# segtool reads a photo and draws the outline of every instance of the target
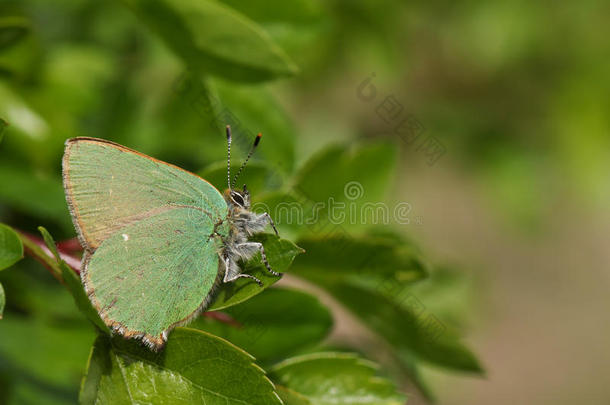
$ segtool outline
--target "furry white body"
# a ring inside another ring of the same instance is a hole
[[[248,191],[245,186],[243,192],[239,192],[235,190],[225,190],[225,199],[229,208],[228,220],[230,225],[228,237],[223,239],[223,249],[221,253],[221,262],[224,266],[224,273],[223,282],[230,282],[240,278],[249,278],[261,284],[260,280],[253,276],[246,274],[242,274],[242,270],[237,263],[241,260],[246,261],[253,257],[257,252],[261,253],[262,260],[269,272],[277,276],[280,274],[272,270],[267,260],[263,246],[260,242],[249,241],[250,236],[263,231],[269,224],[278,234],[274,224],[268,213],[258,214],[250,211],[250,196]]]

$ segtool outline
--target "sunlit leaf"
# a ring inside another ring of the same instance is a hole
[[[405,397],[397,391],[394,385],[388,380],[377,375],[377,366],[354,355],[343,353],[322,353],[305,355],[288,359],[273,367],[270,372],[271,378],[280,384],[300,394],[308,399],[312,405],[338,405],[361,404],[388,405],[404,405]]]
[[[118,337],[111,340],[101,335],[92,349],[87,372],[80,394],[80,404],[155,403],[207,403],[269,405],[282,403],[274,390],[274,386],[267,378],[261,368],[255,365],[250,355],[220,338],[202,331],[186,328],[176,328],[171,334],[165,347],[161,353],[154,353],[135,342]]]

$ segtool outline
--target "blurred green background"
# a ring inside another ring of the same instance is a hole
[[[610,396],[605,377],[610,370],[610,352],[607,348],[608,267],[610,142],[610,53],[609,2],[591,1],[554,3],[515,1],[414,2],[345,0],[251,1],[221,1],[260,25],[278,46],[276,67],[266,65],[259,75],[243,75],[239,69],[210,61],[196,67],[212,74],[204,82],[189,75],[180,57],[181,43],[165,44],[157,34],[166,28],[148,29],[124,3],[77,0],[3,0],[0,4],[0,117],[9,122],[0,149],[0,221],[31,231],[43,223],[58,240],[74,236],[59,183],[64,139],[77,135],[107,138],[196,172],[225,158],[224,124],[233,124],[246,140],[261,130],[265,137],[255,160],[272,165],[275,174],[265,187],[273,188],[284,182],[315,153],[332,144],[375,140],[390,141],[398,154],[398,169],[386,201],[411,203],[412,222],[395,228],[420,244],[435,263],[457,264],[463,276],[448,298],[465,324],[462,330],[486,367],[486,378],[455,378],[431,368],[424,371],[442,404],[567,404],[571,403],[608,404]],[[29,277],[46,277],[43,269],[20,278],[25,306],[36,305],[55,317],[69,297],[41,287],[29,288]],[[444,152],[432,165],[429,150],[396,134],[396,125],[407,115],[416,121],[422,139],[434,139]],[[256,66],[257,55],[246,47],[223,57]],[[379,111],[390,96],[400,117],[386,121]],[[62,342],[61,332],[33,339],[51,347]],[[353,334],[348,322],[334,332],[340,336]],[[246,154],[249,141],[237,143],[237,157]],[[29,347],[26,341],[23,348],[53,356],[45,347]],[[59,331],[70,327],[71,317],[66,315]],[[409,403],[424,403],[415,393]]]

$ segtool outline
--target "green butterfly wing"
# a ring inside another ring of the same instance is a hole
[[[139,337],[153,347],[159,347],[164,343],[168,331],[179,324],[187,321],[207,304],[218,275],[218,239],[211,236],[214,232],[226,233],[227,204],[221,194],[206,181],[186,171],[111,142],[92,138],[75,138],[67,141],[63,162],[64,186],[73,221],[85,250],[81,276],[91,300],[108,326],[128,337]]]
[[[218,238],[212,237],[214,225],[211,221],[195,223],[190,219],[194,214],[189,207],[166,211],[126,226],[103,242],[91,257],[86,258],[83,279],[91,299],[101,316],[108,325],[127,337],[143,337],[145,341],[155,347],[161,346],[166,339],[167,332],[177,325],[185,322],[206,306],[218,276],[219,249]]]
[[[226,202],[218,190],[202,178],[184,170],[109,141],[92,138],[75,138],[67,140],[63,161],[64,188],[74,223],[82,243],[89,250],[94,250],[106,239],[124,226],[168,209],[183,207],[191,207],[199,209],[216,223],[225,219],[227,214]]]

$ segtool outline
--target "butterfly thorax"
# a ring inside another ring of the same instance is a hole
[[[225,272],[231,276],[241,273],[241,269],[236,265],[240,261],[246,261],[253,257],[259,250],[255,244],[249,243],[249,239],[255,234],[262,232],[269,225],[268,216],[265,214],[260,214],[250,211],[250,198],[249,193],[244,185],[244,191],[228,190],[224,191],[224,195],[228,208],[227,220],[229,227],[228,235],[223,240],[222,256],[229,265],[229,268],[224,268]]]
[[[254,234],[262,232],[268,224],[264,214],[258,214],[250,210],[250,197],[246,188],[243,193],[233,190],[226,190],[224,194],[228,209],[227,221],[229,225],[228,237],[224,240],[225,246],[244,244]]]

